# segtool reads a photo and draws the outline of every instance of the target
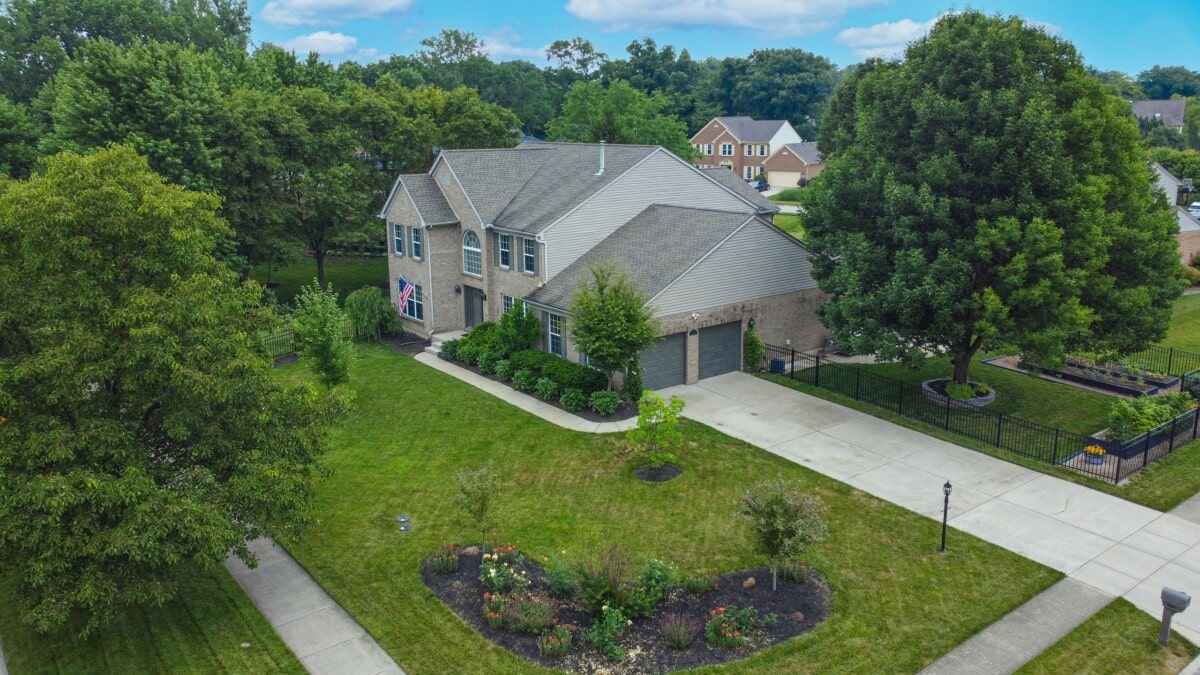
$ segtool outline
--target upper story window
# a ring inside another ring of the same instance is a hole
[[[723,143],[720,147],[720,152],[721,156],[733,156],[733,144],[727,143]]]
[[[746,166],[744,169],[744,178],[749,180],[753,178],[753,166]]]
[[[750,144],[746,144],[744,147],[744,154],[751,157],[754,153],[754,146]]]
[[[497,238],[497,261],[498,265],[506,269],[512,267],[512,235],[506,234],[499,234]]]
[[[530,273],[536,273],[536,242],[532,239],[523,239],[523,271]]]
[[[423,254],[423,246],[422,233],[420,227],[412,227],[410,232],[411,240],[411,254],[414,259],[421,259]]]
[[[391,223],[393,242],[393,251],[395,255],[404,255],[404,243],[403,226],[399,223]]]
[[[768,152],[768,144],[760,144],[758,147],[758,154],[761,156],[767,156]]]
[[[477,236],[474,232],[468,231],[464,237],[463,242],[463,271],[465,273],[477,276],[482,276],[482,253],[479,240]]]
[[[703,154],[711,156],[713,153],[713,143],[709,143],[705,145],[705,153]]]

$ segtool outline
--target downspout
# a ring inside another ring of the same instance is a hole
[[[430,341],[435,331],[435,322],[434,324],[436,303],[434,300],[434,285],[432,273],[432,246],[429,245],[432,238],[432,228],[426,227],[427,237],[425,259],[427,264],[429,296],[429,320],[428,325],[429,336]]]

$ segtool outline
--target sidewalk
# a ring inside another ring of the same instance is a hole
[[[367,675],[385,673],[403,675],[403,671],[369,634],[311,578],[305,570],[282,548],[269,539],[264,538],[250,542],[249,547],[258,557],[258,566],[252,571],[239,559],[231,555],[225,563],[235,579],[309,673],[316,675],[351,673]]]

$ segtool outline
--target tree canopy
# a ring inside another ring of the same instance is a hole
[[[219,567],[230,552],[253,563],[245,542],[266,535],[288,540],[309,520],[308,504],[336,403],[310,387],[284,388],[274,379],[259,336],[275,324],[255,282],[243,282],[213,255],[214,244],[227,228],[216,215],[217,198],[165,184],[131,148],[113,146],[82,156],[63,154],[45,159],[43,171],[26,181],[9,181],[0,192],[0,434],[0,565],[21,580],[23,618],[43,631],[66,623],[86,634],[126,604],[161,603],[173,595],[172,573],[183,563]]]
[[[679,119],[662,113],[670,102],[661,94],[647,95],[618,79],[607,86],[595,81],[579,81],[572,86],[563,104],[562,114],[547,123],[547,133],[552,140],[662,145],[686,159],[691,159],[693,152],[686,128]]]
[[[609,375],[611,388],[613,375],[617,372],[636,368],[639,352],[654,342],[659,336],[659,326],[652,309],[646,305],[648,299],[642,290],[629,280],[628,275],[610,263],[600,262],[589,266],[592,278],[580,286],[570,307],[570,326],[571,336],[580,352],[586,354],[593,365]]]
[[[819,139],[828,165],[812,188],[805,223],[819,286],[832,297],[819,313],[840,343],[887,358],[918,362],[928,353],[950,353],[956,382],[965,382],[971,358],[984,345],[1017,347],[1034,361],[1053,363],[1067,350],[1087,344],[1090,351],[1128,352],[1164,335],[1172,302],[1180,293],[1174,217],[1155,188],[1129,107],[1086,73],[1073,46],[1015,18],[1004,19],[970,11],[942,18],[929,35],[911,44],[901,62],[870,61],[850,76],[834,94]]]

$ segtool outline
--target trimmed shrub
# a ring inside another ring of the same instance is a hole
[[[596,391],[589,397],[589,406],[598,414],[607,416],[613,414],[616,410],[619,404],[619,396],[616,392],[604,390],[602,391]]]
[[[526,369],[522,369],[517,371],[513,374],[512,385],[515,390],[525,392],[533,391],[536,386],[537,378],[533,371]]]
[[[758,336],[754,328],[748,328],[744,336],[743,345],[743,349],[744,371],[752,373],[757,372],[762,368],[764,349],[764,345],[762,341]]]
[[[1200,270],[1195,266],[1181,266],[1181,267],[1178,273],[1179,278],[1186,280],[1189,284],[1194,285],[1200,284]]]
[[[500,355],[495,347],[486,347],[479,352],[477,362],[478,367],[481,373],[488,374],[495,372],[496,363],[500,360]]]
[[[578,388],[587,395],[607,388],[607,378],[603,373],[586,365],[575,363],[551,353],[534,350],[522,350],[508,356],[515,370],[527,369],[534,373],[536,377],[548,377],[563,388]]]
[[[501,381],[510,381],[514,372],[512,362],[508,360],[498,360],[495,365],[495,373]]]
[[[636,366],[628,371],[625,376],[622,388],[622,397],[626,402],[635,403],[641,399],[643,392],[643,380],[640,367]]]
[[[475,365],[478,360],[479,348],[475,343],[471,342],[466,338],[461,338],[456,351],[456,360],[460,362]]]
[[[970,383],[959,384],[950,382],[946,384],[945,389],[947,396],[953,400],[962,401],[970,400],[975,397],[975,389]]]
[[[772,201],[779,202],[779,201],[792,202],[800,201],[806,192],[801,188],[797,187],[785,189],[772,196]]]
[[[574,388],[565,388],[559,400],[564,409],[570,412],[578,412],[586,408],[588,404],[588,397],[580,389]]]
[[[517,298],[509,310],[501,317],[496,335],[496,345],[503,356],[508,356],[518,351],[530,349],[541,333],[540,321],[537,314],[531,311],[527,312],[522,301]]]
[[[450,360],[457,360],[457,356],[458,348],[460,344],[460,340],[454,339],[442,342],[440,354],[444,358]]]
[[[545,400],[551,400],[555,399],[559,396],[560,386],[550,378],[542,377],[537,380],[535,386],[537,393]]]

